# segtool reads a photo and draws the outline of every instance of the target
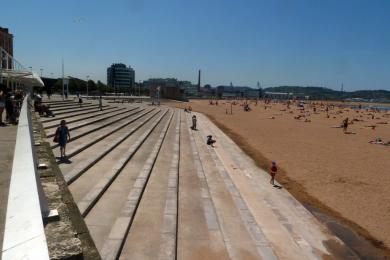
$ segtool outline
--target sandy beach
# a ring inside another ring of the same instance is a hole
[[[325,210],[333,215],[340,217],[361,234],[374,240],[378,246],[382,244],[390,248],[390,146],[368,143],[380,137],[382,141],[390,141],[390,112],[374,112],[363,109],[355,109],[334,107],[330,106],[326,113],[326,105],[318,102],[315,108],[306,103],[304,111],[295,104],[291,104],[289,109],[286,104],[272,102],[266,105],[262,102],[250,103],[251,112],[244,112],[243,101],[239,101],[233,106],[230,101],[219,101],[217,105],[210,105],[209,100],[193,100],[188,103],[180,103],[172,102],[167,104],[182,108],[191,106],[193,111],[202,112],[208,116],[216,123],[254,159],[258,162],[259,166],[267,169],[270,160],[275,160],[280,170],[277,176],[277,180],[296,197],[303,202],[312,204]],[[341,128],[337,128],[347,116],[352,123],[348,127],[346,135]]]

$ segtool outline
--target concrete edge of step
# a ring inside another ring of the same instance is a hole
[[[57,106],[59,107],[53,106],[55,107],[51,106],[50,105],[50,110],[55,111],[53,112],[57,111],[61,111],[77,108],[88,108],[96,106],[98,106],[98,104],[86,103],[87,104],[83,104],[80,106],[81,105],[64,106]]]
[[[68,115],[63,115],[59,117],[56,117],[56,115],[53,117],[41,117],[41,122],[43,123],[47,123],[60,120],[60,119],[64,119],[70,116]],[[106,105],[107,106],[102,106],[102,111],[112,110],[119,107],[114,106],[110,106]],[[71,115],[74,116],[78,116],[85,115],[91,113],[90,111],[86,111],[88,112],[83,112]],[[101,110],[96,110],[96,112],[99,112]],[[123,109],[125,109],[124,107]]]
[[[138,151],[142,145],[166,115],[168,111],[165,111],[153,124],[153,126],[143,134],[141,138],[131,146],[127,152],[120,158],[110,171],[107,172],[101,182],[100,182],[89,191],[85,197],[81,200],[77,204],[81,213],[81,215],[85,217],[98,201],[99,199],[109,187],[134,155]],[[138,126],[134,132],[138,130],[142,126]],[[127,137],[120,141],[121,144]],[[115,148],[114,146],[111,150]]]
[[[126,118],[128,116],[124,116],[112,122],[109,122],[107,123],[92,129],[82,133],[76,136],[71,137],[71,139],[67,142],[69,143],[80,138],[90,134],[108,126],[112,124],[120,121]],[[51,145],[52,150],[53,149],[59,147],[59,143]],[[142,109],[138,111],[137,111],[129,116],[131,116],[141,112],[145,110],[146,109]],[[50,135],[46,137],[52,137],[55,135]]]
[[[158,111],[148,118],[144,119],[146,120],[136,127],[133,128],[130,132],[125,135],[118,138],[116,142],[114,142],[114,145],[110,146],[106,149],[101,152],[98,156],[93,158],[89,158],[89,160],[84,160],[82,165],[80,168],[80,166],[73,170],[67,173],[64,177],[64,178],[69,186],[72,182],[73,182],[97,162],[107,155],[110,152],[114,149],[133,134],[135,132],[159,113],[162,110],[158,110]],[[133,122],[137,119],[135,119],[128,122],[121,127],[121,128]],[[144,114],[139,117],[138,118],[138,119],[141,117],[147,114],[152,111],[152,110]],[[109,135],[112,134],[110,131]]]
[[[174,116],[174,112],[172,112],[168,119],[166,124],[156,143],[156,144],[145,163],[140,173],[134,182],[133,187],[127,197],[125,204],[122,209],[120,215],[116,218],[107,238],[105,240],[101,250],[101,254],[104,259],[118,259],[124,245],[128,233],[131,227],[136,212],[152,171],[162,145]]]
[[[127,122],[120,125],[107,133],[101,135],[97,137],[92,141],[82,146],[80,145],[68,152],[68,158],[70,158],[78,154],[91,146],[104,139],[110,135],[118,131],[146,115],[154,111],[155,110],[149,110],[144,113],[139,115]],[[154,117],[156,115],[161,111],[159,110],[158,109],[150,118]]]
[[[97,111],[97,114],[90,115],[83,117],[67,121],[67,124],[73,123],[81,121],[92,118],[96,116],[101,116],[120,111],[126,109],[124,108],[120,108],[118,109],[102,111]],[[48,129],[57,127],[58,126],[58,122],[54,123],[52,123],[45,126],[44,125],[44,129]],[[52,122],[55,120],[47,122],[42,122],[43,124]],[[71,117],[77,117],[80,115],[73,115]],[[64,117],[64,118],[68,118],[71,116],[66,116],[68,117]],[[85,114],[86,115],[90,113]],[[100,112],[102,113],[99,113]]]
[[[61,115],[75,112],[82,111],[88,111],[96,109],[100,108],[99,107],[99,105],[94,105],[90,107],[85,107],[84,109],[82,106],[82,109],[77,109],[73,110],[63,111],[57,113],[54,111],[52,112],[56,115]],[[105,107],[107,106],[102,106]]]
[[[45,233],[47,240],[50,258],[53,259],[101,259],[97,249],[87,227],[69,190],[61,172],[57,164],[54,156],[48,142],[45,142],[45,133],[41,124],[36,115],[33,115],[33,123],[36,133],[34,137],[36,145],[35,148],[37,156],[39,162],[47,165],[47,169],[39,169],[39,174],[49,206],[49,208],[54,208],[58,210],[59,215],[59,219],[46,223],[45,228]]]
[[[140,112],[144,110],[140,110],[133,112],[133,111],[139,108],[140,107],[136,107],[131,109],[126,109],[125,111],[121,111],[119,112],[115,115],[114,116],[110,115],[104,115],[104,117],[90,121],[85,122],[83,123],[79,123],[73,126],[68,126],[68,127],[70,131],[74,130],[102,121],[109,119],[112,117],[121,115],[132,112],[129,116],[133,115]],[[55,131],[54,131],[50,133],[47,133],[47,137],[54,137],[55,133]],[[121,117],[122,119],[125,117]],[[99,117],[98,115],[97,117]]]

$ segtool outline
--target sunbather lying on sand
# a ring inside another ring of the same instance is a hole
[[[378,138],[376,139],[368,142],[371,144],[378,144],[388,146],[390,146],[390,141],[385,142],[381,140],[383,139],[380,138]]]

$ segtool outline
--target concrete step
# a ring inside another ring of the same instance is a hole
[[[246,202],[242,197],[240,191],[230,177],[223,163],[217,155],[214,148],[210,146],[206,146],[208,150],[210,156],[214,162],[222,180],[224,181],[225,185],[232,197],[236,207],[240,214],[241,219],[246,229],[250,235],[257,249],[258,254],[263,258],[270,259],[276,259],[278,258],[274,249],[270,244],[268,240],[259,226],[254,220],[254,217],[251,211],[250,211]],[[207,136],[210,132],[204,128],[200,128],[199,135],[203,137]]]
[[[182,114],[183,122],[181,133],[181,141],[179,191],[179,203],[178,208],[179,212],[178,221],[177,250],[177,259],[228,259],[229,255],[225,245],[213,202],[210,194],[206,179],[192,132],[184,114]]]
[[[70,113],[64,114],[60,116],[53,117],[47,118],[49,117],[42,117],[40,118],[41,122],[45,123],[55,121],[57,121],[61,119],[65,119],[69,117],[79,116],[86,115],[92,113],[98,113],[104,111],[108,111],[112,110],[117,109],[117,107],[111,106],[103,106],[103,107],[102,111],[94,109],[96,111],[90,111],[78,113]],[[123,107],[122,109],[124,109]]]
[[[220,160],[225,166],[226,172],[235,184],[252,213],[254,218],[272,246],[279,258],[300,259],[315,259],[329,253],[324,246],[325,241],[333,241],[343,247],[343,243],[329,233],[325,229],[314,217],[311,213],[307,210],[285,190],[277,190],[269,184],[269,175],[265,172],[257,167],[251,159],[229,138],[205,117],[199,114],[204,130],[216,137],[220,144],[214,151]]]
[[[218,166],[212,156],[211,147],[206,145],[206,134],[200,131],[194,131],[193,133],[205,174],[208,186],[214,203],[220,226],[228,253],[231,258],[245,259],[249,257],[254,258],[276,259],[272,251],[266,250],[268,254],[266,258],[261,254],[265,251],[260,251],[261,242],[264,242],[264,247],[269,248],[267,242],[268,241],[259,240],[263,237],[256,238],[256,241],[252,236],[253,232],[259,233],[257,229],[253,226],[254,230],[250,229],[250,218],[246,216],[247,211],[245,206],[240,199],[240,205],[237,205],[237,199],[239,198],[239,194],[235,193],[232,186],[226,186],[225,177],[221,172],[222,170],[219,164]],[[191,115],[188,115],[188,122]],[[199,123],[199,128],[201,127]]]
[[[107,230],[108,232],[102,245],[100,252],[103,259],[118,259],[121,253],[121,247],[126,248],[126,237],[132,223],[135,218],[140,202],[151,175],[167,179],[166,182],[161,183],[166,189],[168,180],[167,177],[169,168],[168,164],[168,169],[155,166],[156,161],[160,155],[166,158],[170,158],[171,155],[168,149],[164,152],[160,151],[164,143],[166,147],[168,143],[174,141],[171,139],[166,141],[163,139],[168,138],[168,131],[173,115],[166,122],[161,130],[162,131],[155,132],[159,134],[154,136],[155,145],[150,147],[151,149],[147,157],[146,162],[142,167],[140,171],[136,172],[134,180],[128,195],[121,205],[117,210],[118,214],[113,218],[114,224]],[[162,213],[164,210],[165,196],[161,196],[161,211]],[[156,171],[156,174],[152,173],[155,169],[164,170],[165,174],[159,175]],[[149,210],[153,207],[153,210],[149,212],[149,214],[158,210],[151,204]],[[158,223],[147,222],[151,225],[157,224]],[[159,190],[154,191],[157,193],[162,192]],[[122,258],[126,257],[122,255]]]
[[[166,114],[167,113],[163,113],[150,128],[139,137],[137,141],[133,143],[129,148],[126,144],[127,149],[118,159],[118,156],[114,156],[117,162],[114,162],[109,160],[111,165],[114,163],[113,167],[110,167],[110,170],[104,173],[104,175],[96,185],[80,200],[76,200],[79,209],[81,214],[85,217],[88,213],[90,209],[94,206],[99,199],[108,188],[115,179],[120,173],[127,163],[133,156],[149,136],[159,123]]]
[[[94,124],[85,126],[85,127],[78,129],[73,130],[71,133],[71,138],[68,142],[68,143],[72,142],[77,139],[90,134],[94,132],[98,131],[106,127],[108,127],[114,124],[114,123],[122,121],[127,119],[128,117],[141,112],[145,109],[143,109],[125,115],[121,117],[112,117],[111,120],[106,120],[101,124],[97,124],[97,126]],[[59,144],[54,143],[52,139],[48,138],[48,140],[51,144],[51,148],[53,149],[59,146]]]
[[[124,138],[128,135],[127,129],[129,125],[139,120],[144,117],[150,113],[152,113],[147,117],[146,121],[151,118],[159,112],[159,110],[149,109],[139,114],[134,115],[124,122],[120,121],[113,124],[108,129],[104,129],[78,139],[70,143],[67,147],[67,155],[68,159],[74,156],[95,144],[108,137],[110,140],[114,140],[120,136]],[[60,150],[58,146],[53,152],[56,156],[60,156]],[[59,164],[62,163],[60,160]]]
[[[87,104],[77,105],[65,107],[50,107],[51,112],[52,111],[56,114],[58,114],[58,112],[67,111],[77,109],[85,108],[89,108],[98,106],[98,104],[93,104],[89,103]]]
[[[52,100],[50,101],[42,101],[42,103],[47,104],[68,104],[72,103],[77,104],[77,102],[73,100]]]
[[[132,158],[126,165],[116,179],[110,186],[85,218],[85,220],[96,245],[101,251],[105,240],[108,236],[115,221],[120,214],[129,193],[147,161],[151,153],[156,146],[158,140],[166,124],[170,119],[171,115],[167,114],[165,118],[160,123],[138,150]],[[104,214],[104,219],[98,216]]]
[[[66,123],[69,124],[76,122],[81,121],[88,119],[95,118],[105,115],[109,115],[109,114],[113,115],[121,111],[122,109],[122,111],[126,108],[118,108],[118,109],[106,111],[99,111],[94,113],[90,113],[86,116],[75,116],[67,117]],[[44,128],[44,129],[48,129],[56,127],[58,127],[59,123],[57,122],[59,121],[55,122],[42,123]]]
[[[93,105],[90,107],[84,107],[80,108],[80,107],[70,110],[62,111],[58,112],[54,112],[54,114],[55,116],[67,114],[72,113],[84,111],[84,112],[88,111],[92,111],[95,110],[95,111],[99,109],[99,105]]]
[[[136,108],[133,108],[122,111],[115,113],[115,115],[106,115],[94,117],[93,118],[92,120],[85,120],[82,122],[76,122],[68,124],[67,124],[69,131],[71,131],[91,125],[101,122],[108,121],[109,119],[120,118],[125,118],[134,114],[134,113],[138,113],[140,112],[139,107],[134,107]],[[54,136],[57,129],[54,129],[46,131],[46,136],[49,138]]]
[[[64,175],[65,181],[67,181],[68,185],[75,181],[79,177],[112,151],[118,147],[124,141],[129,137],[135,134],[134,138],[138,138],[143,132],[148,130],[151,126],[156,123],[156,119],[152,119],[162,113],[157,114],[153,114],[140,120],[129,128],[125,128],[113,136],[113,138],[108,138],[95,145],[90,149],[81,153],[76,155],[72,160],[80,163],[75,165],[71,165],[68,168],[66,164],[60,165],[61,170]],[[164,111],[161,116],[162,116],[166,113]],[[110,162],[112,163],[116,161],[115,160]],[[153,120],[150,122],[148,121]]]
[[[79,108],[79,103],[77,102],[73,102],[75,103],[61,104],[49,104],[50,108],[55,109],[71,107],[76,107],[78,106]],[[85,102],[81,104],[84,105],[96,104],[97,103]]]

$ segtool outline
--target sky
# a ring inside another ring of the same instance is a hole
[[[43,76],[61,77],[61,58],[65,61],[65,75],[86,79],[88,75],[92,80],[106,82],[106,69],[113,63],[120,62],[131,66],[136,71],[136,81],[159,77],[170,77],[197,82],[198,69],[202,69],[202,84],[229,85],[256,87],[258,81],[262,87],[285,85],[318,86],[340,89],[343,82],[346,91],[362,89],[390,89],[390,1],[386,0],[236,0],[66,0],[0,0],[0,27],[7,27],[14,35],[14,57],[26,67],[32,67],[38,74],[43,68]]]

